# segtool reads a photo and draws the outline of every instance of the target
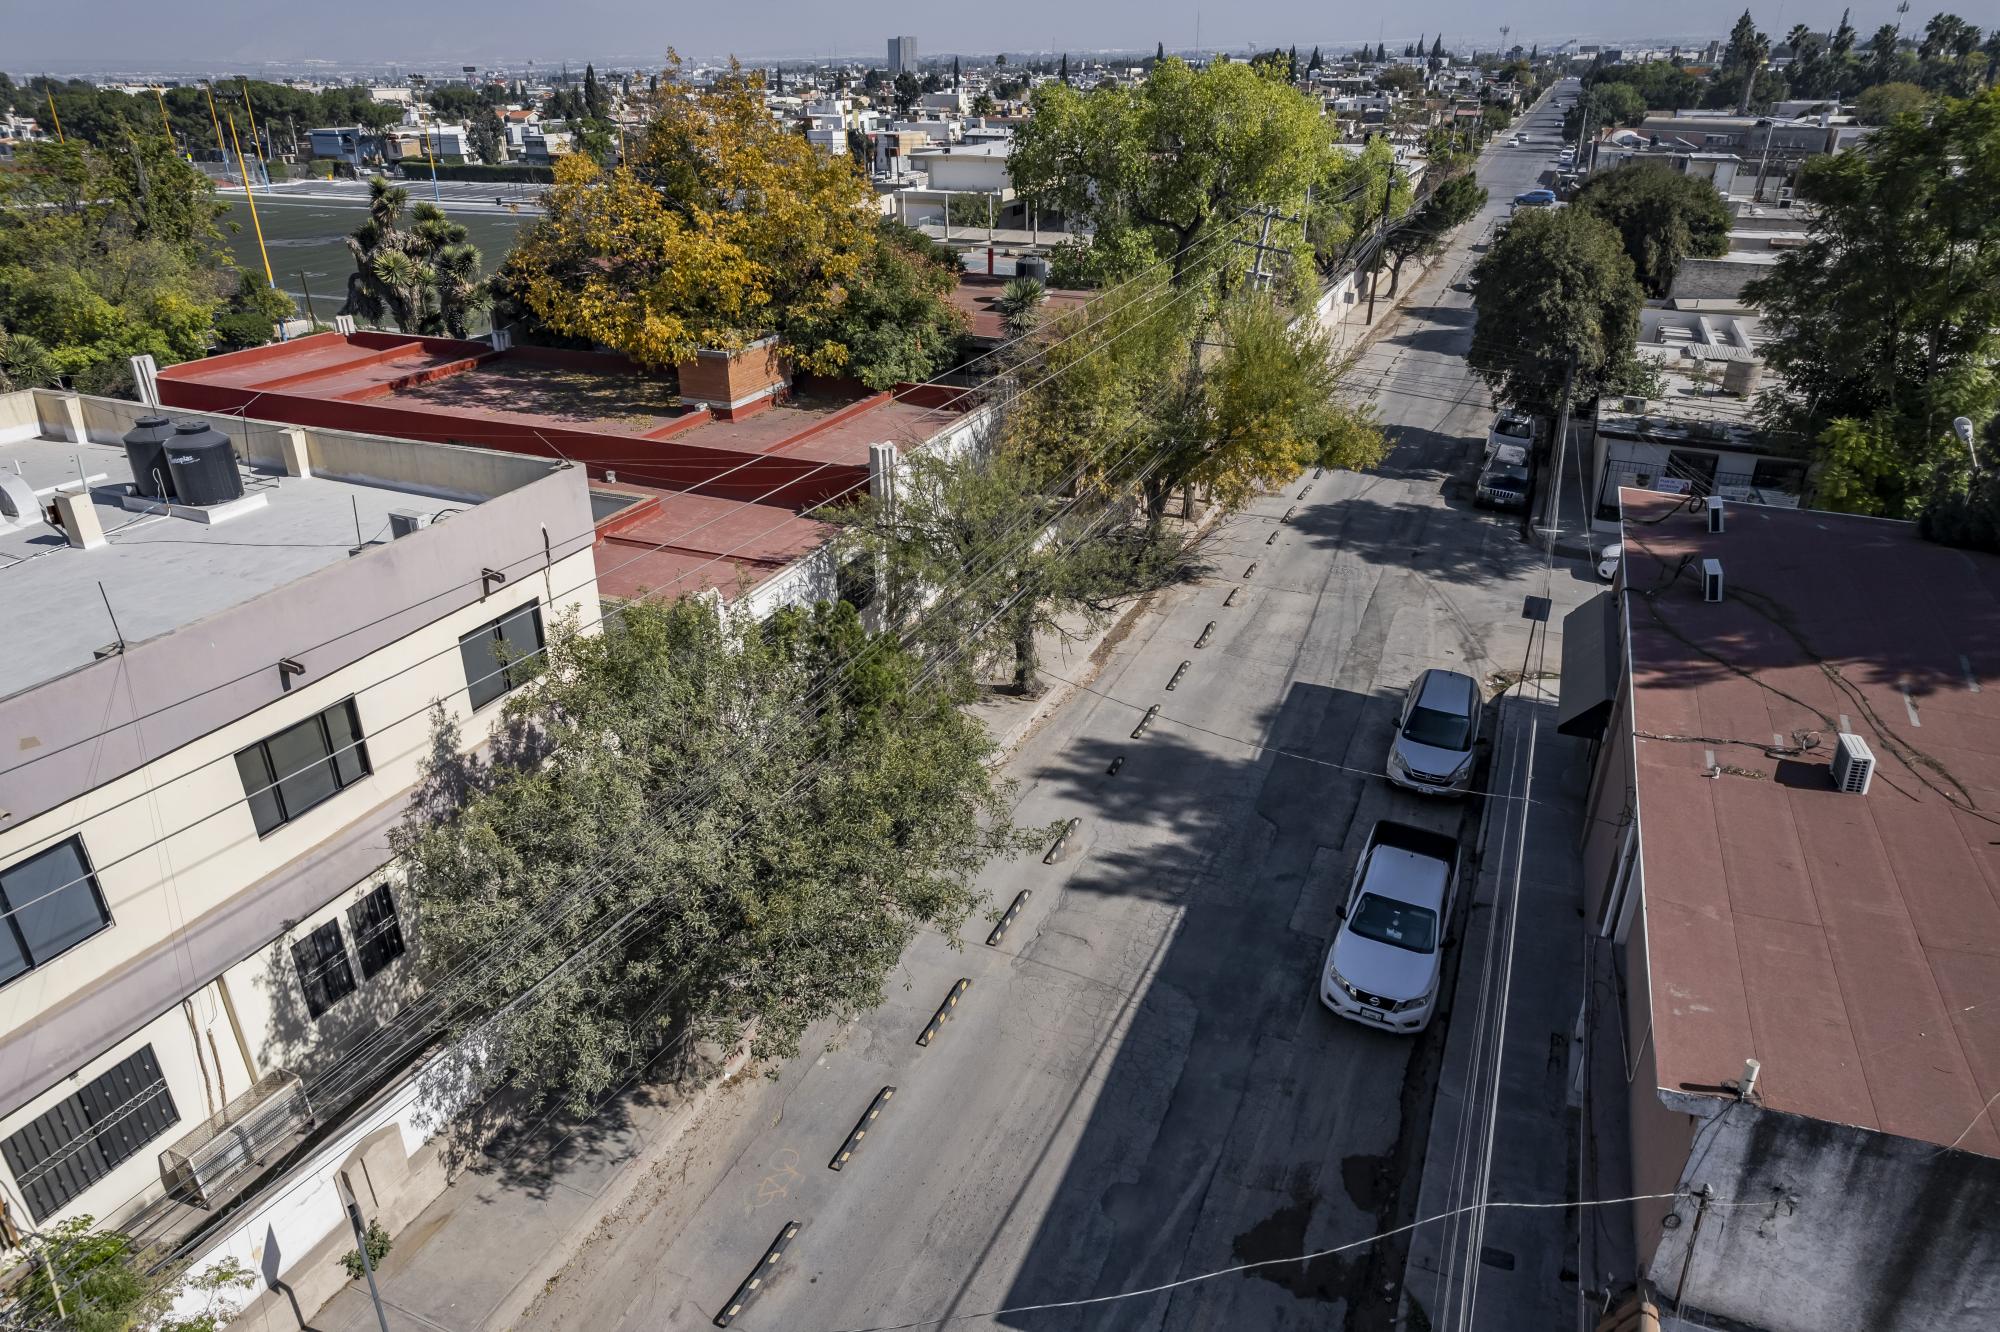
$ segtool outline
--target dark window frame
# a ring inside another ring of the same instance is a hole
[[[309,930],[292,944],[292,956],[310,1016],[316,1021],[358,989],[339,919],[333,918]]]
[[[546,646],[546,636],[539,599],[523,604],[461,635],[458,641],[471,711],[476,712],[501,699],[532,677],[539,669],[524,669],[521,664],[539,658]],[[531,622],[533,629],[533,646],[503,661],[498,649],[507,642],[508,627],[525,618]],[[472,655],[483,650],[493,669],[477,672]]]
[[[101,888],[82,836],[78,833],[45,847],[0,869],[0,923],[0,927],[25,964],[21,970],[10,975],[0,975],[0,988],[60,957],[110,928],[115,922]],[[42,860],[72,847],[83,874],[54,890],[30,900],[39,901],[80,888],[86,891],[101,921],[98,927],[42,957],[36,953],[20,920],[27,904],[14,902],[7,890],[6,877]]]
[[[354,937],[354,947],[364,981],[372,979],[406,953],[407,945],[402,929],[399,907],[390,886],[384,882],[348,909],[349,925]]]
[[[245,797],[260,838],[265,838],[373,774],[365,734],[360,724],[355,699],[351,695],[236,752],[234,757],[245,791]],[[322,756],[305,766],[280,772],[270,749],[273,744],[310,725],[315,730]],[[331,787],[292,809],[286,792],[287,783],[297,783],[293,790],[301,790],[317,764],[323,764]],[[338,715],[353,744],[337,743],[331,720]]]
[[[180,1122],[178,1111],[150,1042],[114,1064],[0,1142],[0,1151],[36,1224],[43,1223]]]

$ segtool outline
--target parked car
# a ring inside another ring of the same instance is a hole
[[[1536,432],[1534,418],[1528,414],[1503,410],[1496,417],[1487,434],[1484,458],[1490,462],[1501,447],[1514,446],[1525,451],[1516,461],[1524,461],[1526,448],[1532,444]]]
[[[1537,188],[1516,195],[1513,201],[1516,206],[1538,207],[1551,206],[1556,202],[1556,196],[1553,190],[1545,188]]]
[[[1374,826],[1356,869],[1319,979],[1322,1002],[1337,1015],[1389,1032],[1412,1034],[1423,1031],[1435,1011],[1445,934],[1450,920],[1458,874],[1457,845],[1451,837],[1383,819]]]
[[[1615,580],[1623,558],[1623,542],[1614,542],[1604,547],[1598,554],[1597,574],[1600,579],[1607,582]]]
[[[1420,674],[1407,689],[1384,769],[1391,783],[1420,794],[1462,796],[1471,783],[1483,709],[1479,686],[1469,675],[1433,667]]]
[[[1497,459],[1479,475],[1475,491],[1475,503],[1482,507],[1510,510],[1526,510],[1529,500],[1529,475],[1526,467],[1518,463],[1501,462]]]

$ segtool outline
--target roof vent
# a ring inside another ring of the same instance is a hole
[[[400,539],[431,526],[433,519],[433,514],[420,510],[400,509],[391,511],[389,515],[389,528],[392,539]]]
[[[1840,732],[1831,763],[1831,774],[1837,790],[1843,793],[1865,795],[1870,787],[1875,760],[1871,750],[1860,736],[1849,732]]]
[[[1724,592],[1724,578],[1722,564],[1718,559],[1706,558],[1702,562],[1702,575],[1704,600],[1711,603],[1723,601]]]

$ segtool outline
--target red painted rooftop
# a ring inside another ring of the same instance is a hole
[[[2000,559],[1926,543],[1909,524],[1808,511],[1731,504],[1724,534],[1708,535],[1701,516],[1673,513],[1673,498],[1623,490],[1626,606],[1630,627],[1646,925],[1659,1082],[1667,1089],[1714,1091],[1740,1077],[1745,1057],[1760,1059],[1762,1102],[1780,1110],[2000,1156],[2000,1132],[1987,1109],[2000,1094]],[[1842,725],[1864,737],[1878,763],[1866,796],[1834,791],[1826,766]],[[1771,759],[1763,750],[1799,731],[1818,733],[1818,748],[1795,759]],[[1700,559],[1722,561],[1726,599],[1702,600]]]
[[[995,306],[1010,278],[963,272],[950,295],[951,303],[967,316],[969,331],[974,337],[997,342],[1006,338],[1004,318]],[[1047,288],[1042,318],[1051,319],[1080,307],[1091,299],[1092,292],[1063,288]]]
[[[523,347],[497,352],[485,343],[378,332],[319,335],[174,366],[160,372],[161,398],[168,407],[438,442],[454,442],[571,460],[587,469],[594,485],[613,484],[649,500],[600,524],[599,566],[605,594],[672,593],[715,587],[727,594],[761,581],[822,542],[830,529],[810,516],[868,491],[870,445],[920,446],[954,424],[969,401],[959,392],[919,386],[877,393],[836,381],[804,381],[776,401],[756,404],[728,419],[679,401],[673,376],[648,374],[616,356]]]

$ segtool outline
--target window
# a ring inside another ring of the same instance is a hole
[[[293,945],[293,953],[310,1014],[316,1019],[356,988],[338,921],[334,920],[316,928]]]
[[[42,1222],[178,1122],[178,1114],[151,1046],[146,1045],[7,1138],[0,1149],[35,1221]]]
[[[542,623],[537,603],[530,603],[461,637],[459,643],[472,706],[476,711],[534,676],[544,642]]]
[[[350,698],[236,754],[236,760],[258,833],[265,836],[372,772],[354,703]]]
[[[7,913],[0,921],[0,984],[43,964],[110,925],[110,919],[79,837],[73,836],[0,872],[0,911]]]
[[[371,978],[406,951],[394,899],[388,886],[383,884],[350,909],[349,916],[364,980]]]

